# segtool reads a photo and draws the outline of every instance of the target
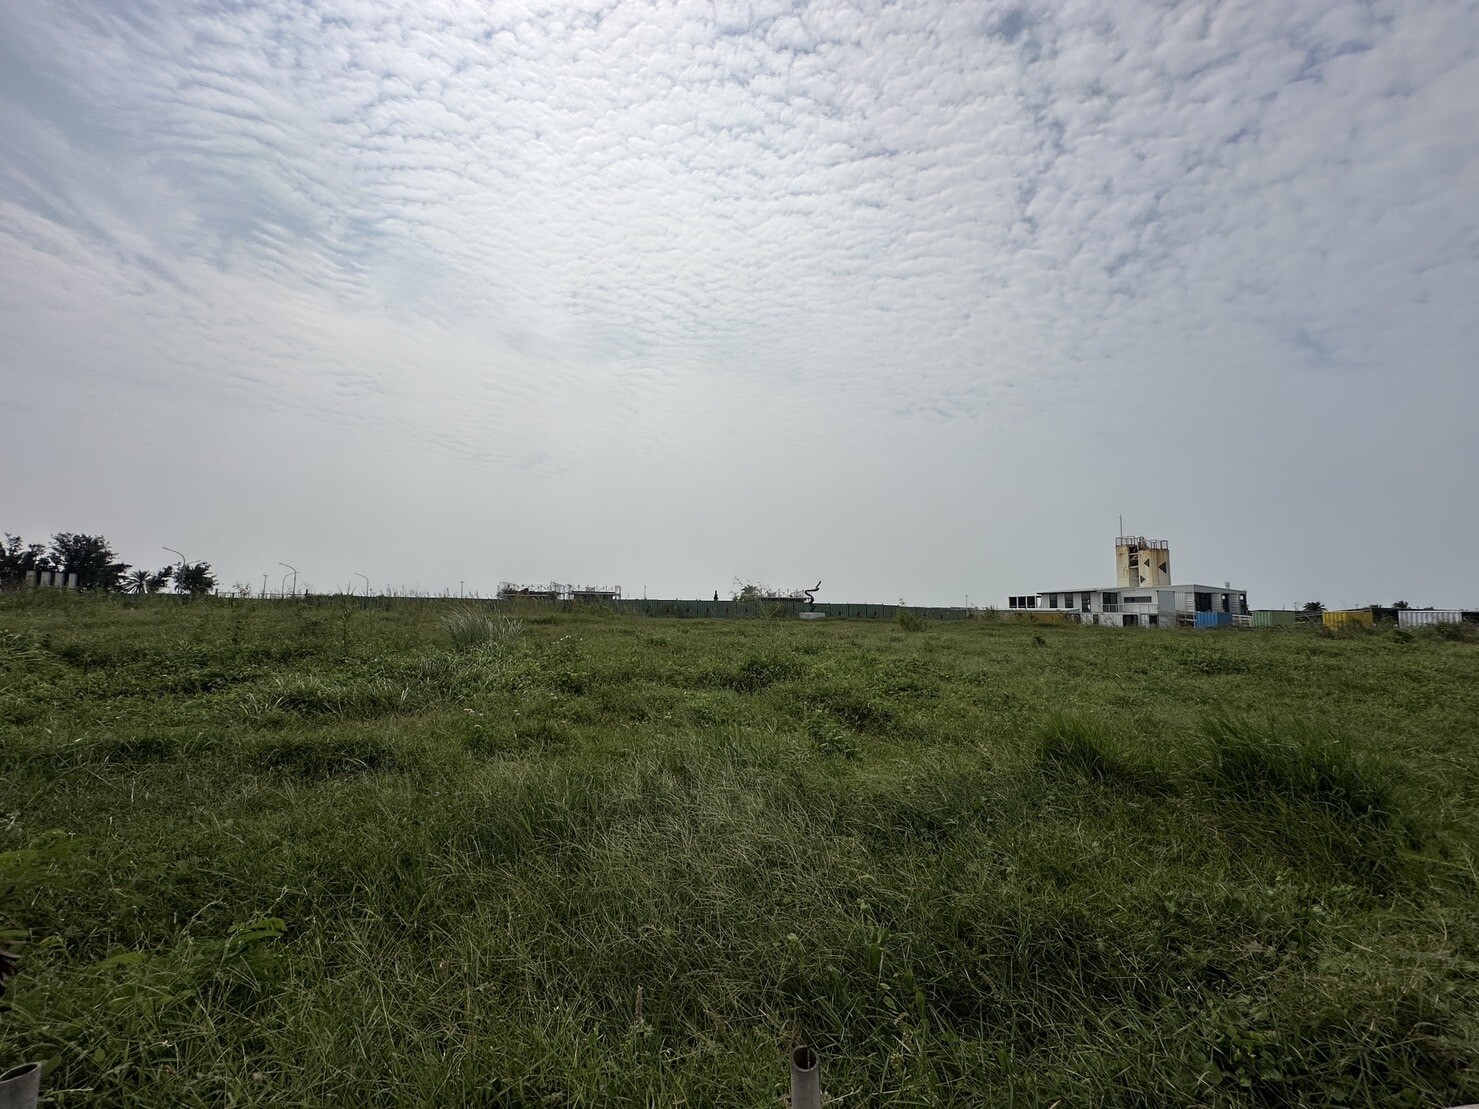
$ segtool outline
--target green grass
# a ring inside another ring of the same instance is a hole
[[[1479,643],[1434,635],[1128,631],[973,622],[652,621],[604,614],[496,613],[447,604],[270,603],[27,595],[0,597],[0,910],[24,961],[0,1012],[0,1066],[50,1059],[43,1090],[59,1106],[783,1106],[787,1048],[803,1039],[820,1049],[824,1089],[842,1106],[1437,1106],[1479,1100],[1479,920],[1471,815],[1479,801]]]

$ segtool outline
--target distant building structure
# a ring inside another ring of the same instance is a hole
[[[508,582],[500,582],[498,594],[499,599],[508,600],[512,599],[549,602],[567,601],[585,603],[608,603],[622,599],[621,586],[577,586],[553,582],[525,585]]]
[[[569,591],[569,597],[572,601],[584,603],[609,603],[622,597],[621,587],[617,586],[582,586],[577,588],[572,586]]]
[[[1053,615],[1064,621],[1110,626],[1174,627],[1180,625],[1202,627],[1248,625],[1252,623],[1246,592],[1230,585],[1172,584],[1169,544],[1164,540],[1133,536],[1116,537],[1116,584],[1112,587],[1080,587],[1042,591],[1009,597],[1008,611],[1028,611],[1043,615]]]

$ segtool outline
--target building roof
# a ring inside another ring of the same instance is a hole
[[[1235,586],[1217,586],[1202,584],[1187,583],[1168,585],[1135,585],[1125,586],[1117,585],[1090,587],[1075,587],[1034,591],[1034,595],[1057,593],[1112,592],[1137,592],[1164,589],[1198,592],[1227,592],[1244,593],[1248,590]]]

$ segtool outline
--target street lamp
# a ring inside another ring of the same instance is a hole
[[[284,562],[279,562],[279,564],[287,568],[291,573],[293,581],[292,590],[292,595],[296,597],[296,579],[298,572],[296,568]],[[283,577],[285,591],[287,575],[286,573]]]
[[[370,589],[370,581],[367,576],[359,572],[355,572],[355,576],[358,576],[365,580],[366,592],[365,596],[368,598]]]
[[[177,555],[180,560],[179,564],[180,572],[187,570],[194,564],[191,561],[186,559],[182,552],[167,546],[161,548]],[[176,590],[181,592],[182,586],[179,579],[179,573],[176,574]]]

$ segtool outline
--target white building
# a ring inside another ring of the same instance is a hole
[[[1050,590],[1009,598],[1009,610],[1056,614],[1069,621],[1114,626],[1173,627],[1179,625],[1251,625],[1246,592],[1226,584],[1221,587],[1198,584],[1171,584],[1169,546],[1164,540],[1147,540],[1142,537],[1120,537],[1116,540],[1118,581],[1115,586]]]

